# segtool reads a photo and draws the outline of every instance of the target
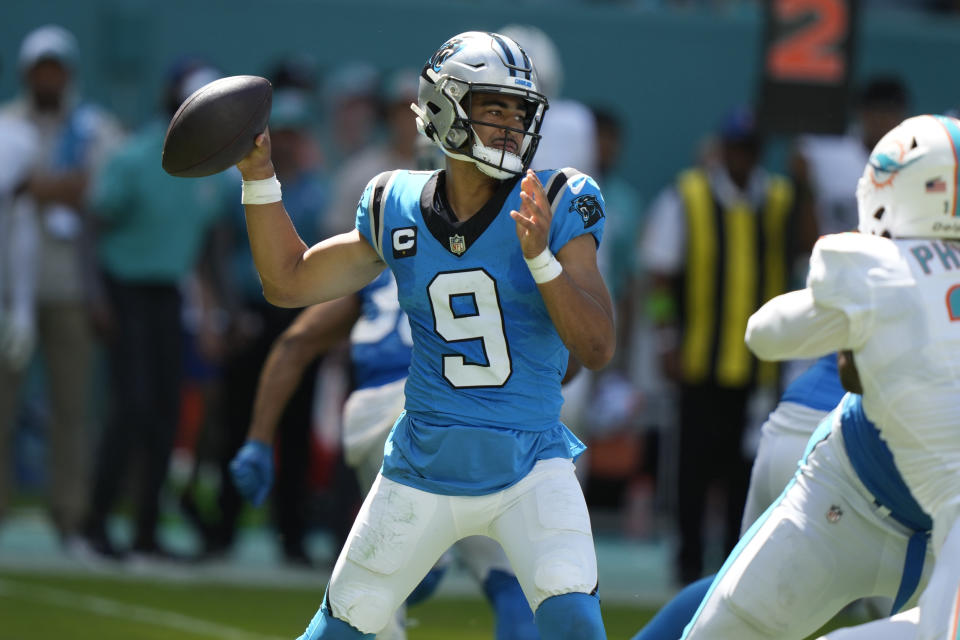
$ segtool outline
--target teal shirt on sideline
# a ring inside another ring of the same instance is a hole
[[[181,178],[170,176],[161,168],[161,155],[166,126],[159,120],[147,125],[124,144],[108,161],[95,182],[90,202],[93,213],[103,224],[98,240],[99,259],[105,271],[111,276],[121,281],[164,284],[178,284],[193,268],[202,249],[206,234],[218,217],[226,213],[241,216],[239,173],[233,170],[203,178]]]
[[[643,227],[644,212],[642,200],[638,192],[628,181],[615,173],[598,180],[603,192],[606,214],[605,236],[607,240],[599,249],[598,260],[613,301],[631,295],[629,287],[637,272],[639,260],[637,254],[638,237]]]

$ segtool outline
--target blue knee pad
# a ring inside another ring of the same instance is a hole
[[[542,637],[551,640],[606,640],[606,634],[602,620],[598,595],[577,592],[553,596],[543,601],[535,612],[536,625]]]
[[[495,640],[539,640],[540,636],[535,623],[533,613],[514,574],[492,568],[483,584],[483,590],[495,613]]]
[[[686,626],[691,620],[709,589],[715,575],[711,575],[688,585],[654,615],[644,628],[635,635],[631,640],[676,640],[681,637]]]
[[[447,570],[448,565],[443,565],[432,568],[410,594],[406,600],[407,606],[416,605],[433,595],[439,585]]]
[[[326,591],[321,606],[309,624],[305,632],[296,640],[374,640],[376,634],[365,634],[346,622],[334,617],[329,607]]]

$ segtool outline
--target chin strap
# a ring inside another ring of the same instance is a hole
[[[509,151],[492,149],[476,141],[473,146],[473,154],[480,162],[474,161],[483,173],[500,180],[506,179],[520,175],[523,171],[522,162],[519,156]]]

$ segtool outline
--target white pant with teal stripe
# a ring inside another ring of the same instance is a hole
[[[817,630],[853,599],[872,596],[895,597],[900,585],[911,531],[876,506],[873,498],[856,476],[847,456],[840,428],[835,425],[829,437],[819,443],[810,453],[783,495],[759,518],[730,554],[682,639],[687,640],[801,640]],[[918,593],[927,581],[933,555],[928,551]],[[907,606],[917,601],[914,593]]]
[[[956,520],[941,550],[928,584],[919,600],[919,607],[912,608],[895,616],[850,628],[837,630],[817,640],[960,640],[960,520]]]

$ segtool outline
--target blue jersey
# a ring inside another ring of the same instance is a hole
[[[414,345],[406,390],[406,410],[397,423],[386,448],[383,474],[394,480],[434,492],[458,495],[479,495],[503,489],[521,479],[539,458],[576,457],[585,447],[560,423],[561,385],[569,354],[558,334],[523,257],[510,210],[520,210],[519,179],[504,181],[486,206],[464,223],[456,223],[445,202],[444,172],[393,171],[378,175],[367,187],[358,207],[357,227],[395,274],[400,305],[409,317]],[[601,195],[593,179],[572,169],[539,172],[554,213],[548,244],[555,254],[573,238],[587,233],[600,242],[604,220]]]
[[[397,287],[392,272],[387,270],[358,292],[361,306],[361,316],[353,326],[350,337],[351,347],[351,360],[355,388],[360,389],[384,385],[407,376],[411,355],[412,336],[406,314],[400,308],[397,297]]]
[[[837,354],[831,353],[816,360],[804,373],[799,376],[786,388],[781,397],[781,402],[791,402],[822,411],[831,411],[839,402],[846,392],[843,388],[838,374]]]

